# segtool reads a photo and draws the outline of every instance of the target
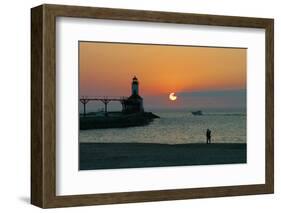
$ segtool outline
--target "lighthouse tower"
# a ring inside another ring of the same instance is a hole
[[[138,80],[135,75],[132,82],[132,95],[139,95],[139,85]]]
[[[135,75],[132,81],[132,86],[131,84],[132,93],[130,97],[123,101],[123,110],[121,110],[125,113],[135,113],[144,112],[143,103],[143,99],[139,94],[139,84],[138,80]]]

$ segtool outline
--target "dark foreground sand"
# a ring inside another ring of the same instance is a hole
[[[198,165],[224,164],[241,163],[246,163],[246,144],[180,144],[176,145],[158,144],[136,143],[80,143],[79,147],[80,151],[79,155],[80,157],[79,162],[80,170],[104,169],[125,168],[158,167],[169,166]]]

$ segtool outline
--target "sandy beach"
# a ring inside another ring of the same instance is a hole
[[[79,142],[79,169],[82,170],[105,169],[130,168],[157,167],[171,166],[202,165],[225,164],[246,163],[246,144],[223,143],[217,144],[178,144],[174,145],[164,144],[140,143],[85,143]]]

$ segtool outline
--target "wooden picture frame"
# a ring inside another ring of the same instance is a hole
[[[229,196],[260,194],[274,193],[274,19],[208,15],[162,12],[88,7],[55,5],[42,5],[31,9],[31,102],[31,204],[44,208],[75,206],[109,204],[155,201],[174,200],[184,199]],[[265,29],[266,39],[266,109],[266,135],[265,139],[266,145],[265,153],[266,158],[265,179],[265,184],[215,187],[201,188],[148,191],[78,195],[60,196],[56,196],[56,66],[56,17],[88,18],[118,20],[185,24],[238,27],[257,28]]]

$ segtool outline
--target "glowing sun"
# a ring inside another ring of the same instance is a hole
[[[169,94],[169,98],[171,101],[175,101],[177,99],[177,95],[176,97],[175,93],[171,93]]]

